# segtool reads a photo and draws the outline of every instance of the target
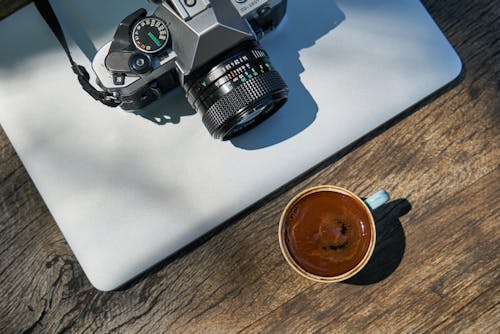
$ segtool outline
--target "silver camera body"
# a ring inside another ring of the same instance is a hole
[[[215,138],[227,140],[255,126],[280,108],[287,100],[288,88],[279,74],[273,67],[266,52],[260,46],[258,41],[281,22],[286,12],[287,0],[163,0],[153,2],[159,6],[149,17],[144,9],[137,10],[122,21],[116,31],[113,40],[102,47],[97,53],[92,63],[93,69],[97,76],[97,83],[104,90],[112,94],[124,110],[138,110],[149,104],[176,87],[184,87],[186,97],[193,108],[202,115],[206,127]]]

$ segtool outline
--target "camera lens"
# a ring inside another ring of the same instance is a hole
[[[288,95],[288,88],[281,76],[273,67],[266,52],[254,42],[247,42],[222,55],[186,78],[184,85],[187,99],[193,108],[202,115],[203,122],[213,137],[224,140],[230,139],[256,126],[273,114],[286,102]]]

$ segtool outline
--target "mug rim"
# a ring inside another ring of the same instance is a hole
[[[313,281],[327,283],[341,282],[352,277],[362,270],[372,256],[376,241],[376,231],[375,224],[372,212],[363,200],[359,196],[344,188],[332,185],[320,185],[305,189],[291,199],[283,210],[280,218],[278,231],[279,243],[282,255],[283,255],[287,263],[298,273],[302,276]],[[290,208],[301,199],[309,195],[321,191],[330,191],[344,194],[352,198],[361,204],[368,214],[370,227],[372,232],[371,235],[369,247],[362,259],[354,268],[342,274],[334,276],[322,276],[311,273],[302,268],[293,258],[289,251],[284,239],[285,229],[285,218]]]

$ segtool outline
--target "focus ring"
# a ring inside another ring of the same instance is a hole
[[[203,115],[202,119],[206,127],[213,137],[219,138],[224,134],[219,132],[223,131],[224,125],[232,118],[237,116],[239,111],[253,104],[263,98],[275,93],[287,91],[287,85],[277,71],[273,70],[253,78],[240,85],[226,95],[221,98],[210,107]]]

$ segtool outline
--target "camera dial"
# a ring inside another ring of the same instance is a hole
[[[132,39],[134,44],[137,49],[145,53],[155,53],[160,51],[167,45],[169,37],[169,33],[165,22],[155,17],[147,17],[138,21],[135,25],[132,31]]]

